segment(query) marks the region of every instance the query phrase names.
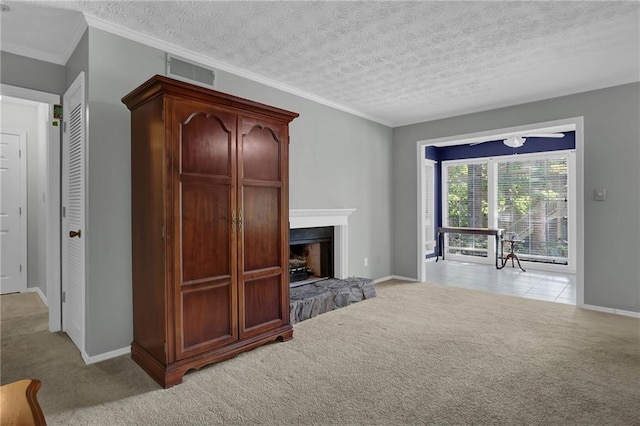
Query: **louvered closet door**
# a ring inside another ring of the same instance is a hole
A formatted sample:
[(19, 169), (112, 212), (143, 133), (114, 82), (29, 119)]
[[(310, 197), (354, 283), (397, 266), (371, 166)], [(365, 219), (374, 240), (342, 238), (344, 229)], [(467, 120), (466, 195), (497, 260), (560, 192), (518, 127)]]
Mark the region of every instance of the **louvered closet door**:
[(240, 137), (238, 166), (239, 206), (241, 213), (239, 259), (240, 337), (245, 338), (282, 325), (289, 309), (287, 288), (288, 282), (288, 245), (286, 244), (288, 232), (288, 191), (286, 185), (288, 146), (287, 126), (248, 117), (240, 117), (239, 122)]
[(84, 353), (85, 309), (85, 243), (87, 236), (85, 228), (85, 128), (84, 73), (81, 73), (63, 96), (64, 108), (63, 158), (63, 173), (62, 193), (63, 215), (62, 256), (62, 285), (64, 294), (62, 311), (63, 315), (63, 329), (80, 350)]
[(176, 358), (180, 359), (237, 340), (237, 299), (236, 280), (234, 276), (236, 243), (232, 221), (235, 195), (235, 115), (222, 111), (203, 103), (175, 101), (173, 126), (174, 142), (173, 147), (174, 169), (174, 258), (176, 325)]

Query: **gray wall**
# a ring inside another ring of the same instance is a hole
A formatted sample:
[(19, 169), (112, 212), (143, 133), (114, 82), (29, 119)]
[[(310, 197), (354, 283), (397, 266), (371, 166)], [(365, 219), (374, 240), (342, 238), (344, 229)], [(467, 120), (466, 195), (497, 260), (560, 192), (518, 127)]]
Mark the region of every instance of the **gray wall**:
[[(228, 73), (218, 72), (217, 89), (229, 93), (300, 113), (291, 125), (290, 164), (290, 209), (325, 208), (357, 208), (349, 218), (349, 275), (373, 278), (380, 278), (392, 274), (391, 264), (392, 222), (391, 167), (392, 149), (391, 142), (392, 132), (390, 128)], [(364, 266), (364, 257), (369, 258), (369, 266)]]
[[(470, 133), (579, 116), (584, 116), (584, 253), (584, 304), (640, 312), (640, 251), (638, 247), (640, 232), (640, 82), (625, 85), (537, 102), (396, 128), (393, 139), (394, 248), (393, 269), (395, 274), (410, 277), (417, 277), (417, 248), (416, 145), (417, 141)], [(593, 189), (602, 187), (607, 188), (607, 199), (603, 202), (593, 201)]]
[[(89, 64), (89, 53), (88, 34), (88, 30), (86, 30), (77, 45), (65, 66), (64, 73), (64, 89), (62, 95), (76, 79), (80, 72), (85, 72), (85, 84), (88, 78)], [(89, 89), (85, 85), (85, 90)]]
[(0, 54), (0, 78), (2, 83), (19, 87), (57, 94), (62, 94), (65, 89), (65, 67), (60, 65), (16, 55), (8, 52), (2, 51)]
[(120, 99), (148, 78), (164, 69), (164, 56), (162, 52), (89, 27), (89, 76), (88, 83), (89, 93), (88, 178), (87, 259), (86, 352), (90, 356), (129, 346), (132, 339), (131, 260), (130, 123), (129, 112)]
[[(87, 353), (91, 356), (129, 346), (132, 338), (130, 234), (130, 127), (129, 112), (119, 99), (153, 75), (165, 73), (165, 52), (89, 27), (89, 170), (87, 251)], [(297, 112), (301, 115), (291, 126), (290, 208), (357, 208), (349, 223), (349, 274), (375, 278), (391, 275), (392, 214), (391, 177), (391, 150), (392, 132), (389, 128), (224, 72), (218, 72), (215, 89)], [(369, 257), (369, 267), (363, 267), (363, 257)]]

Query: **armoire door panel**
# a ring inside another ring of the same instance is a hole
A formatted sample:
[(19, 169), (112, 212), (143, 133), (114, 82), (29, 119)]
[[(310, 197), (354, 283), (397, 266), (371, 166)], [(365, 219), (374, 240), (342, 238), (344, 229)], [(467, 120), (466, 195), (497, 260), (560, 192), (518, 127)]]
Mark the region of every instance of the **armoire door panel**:
[(279, 136), (280, 130), (276, 127), (268, 127), (261, 124), (253, 124), (251, 120), (244, 119), (242, 138), (242, 166), (243, 174), (242, 178), (247, 179), (275, 181), (281, 181), (281, 156), (282, 142)]
[(176, 125), (174, 132), (180, 142), (176, 154), (179, 159), (180, 172), (224, 176), (231, 176), (233, 167), (236, 135), (235, 129), (236, 123), (236, 115), (206, 103), (191, 101), (174, 100), (174, 118)]
[(233, 146), (232, 134), (231, 130), (227, 129), (221, 119), (215, 115), (202, 113), (193, 113), (186, 121), (181, 124), (181, 172), (225, 176), (231, 176), (231, 158)]
[(272, 267), (282, 266), (281, 251), (282, 246), (280, 220), (281, 211), (280, 188), (256, 186), (245, 186), (242, 191), (242, 233), (243, 269), (245, 273), (250, 271)]
[(233, 324), (236, 320), (231, 309), (234, 302), (232, 283), (228, 282), (211, 287), (200, 287), (196, 289), (182, 292), (181, 299), (182, 327), (180, 327), (182, 333), (181, 346), (177, 352), (182, 353), (202, 349), (208, 349), (219, 344), (223, 344), (236, 338)]
[(183, 181), (181, 185), (181, 232), (182, 276), (181, 285), (194, 280), (213, 279), (222, 275), (230, 276), (232, 272), (232, 241), (230, 216), (232, 195), (230, 185), (211, 185), (193, 182)]
[(244, 282), (242, 291), (243, 299), (244, 331), (261, 325), (265, 325), (271, 322), (281, 322), (282, 317), (281, 306), (281, 275), (277, 275)]

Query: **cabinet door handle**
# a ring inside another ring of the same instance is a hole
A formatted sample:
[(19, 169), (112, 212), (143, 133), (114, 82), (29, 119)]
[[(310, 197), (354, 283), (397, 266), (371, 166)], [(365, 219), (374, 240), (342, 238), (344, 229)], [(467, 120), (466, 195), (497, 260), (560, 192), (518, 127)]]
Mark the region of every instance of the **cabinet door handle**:
[(236, 223), (236, 212), (234, 211), (232, 211), (232, 229), (235, 229)]
[(72, 238), (76, 237), (81, 238), (81, 230), (77, 230), (79, 231), (70, 231), (69, 233), (69, 237)]
[(239, 227), (241, 227), (243, 223), (242, 212), (242, 211), (239, 212), (238, 223)]

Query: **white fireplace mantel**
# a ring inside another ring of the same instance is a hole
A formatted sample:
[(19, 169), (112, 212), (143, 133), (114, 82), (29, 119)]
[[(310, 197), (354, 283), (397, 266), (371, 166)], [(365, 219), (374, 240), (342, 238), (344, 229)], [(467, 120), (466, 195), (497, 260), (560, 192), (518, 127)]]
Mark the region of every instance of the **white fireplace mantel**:
[(348, 216), (357, 210), (355, 209), (290, 209), (289, 216), (290, 229), (330, 226), (334, 226), (334, 273), (337, 278), (344, 279), (348, 277)]

